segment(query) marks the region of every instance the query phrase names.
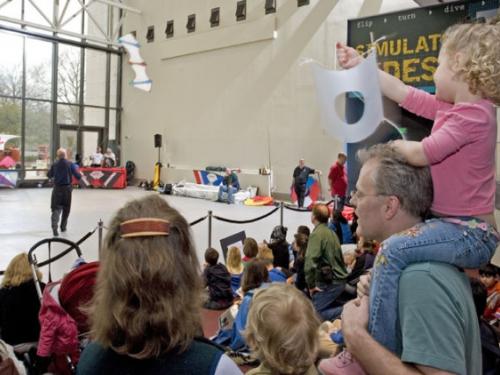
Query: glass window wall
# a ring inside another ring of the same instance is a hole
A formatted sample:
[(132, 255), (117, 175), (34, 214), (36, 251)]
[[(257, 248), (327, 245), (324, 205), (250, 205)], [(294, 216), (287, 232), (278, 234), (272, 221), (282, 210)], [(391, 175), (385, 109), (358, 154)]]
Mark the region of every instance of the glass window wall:
[[(119, 144), (117, 124), (120, 117), (119, 88), (121, 56), (116, 47), (93, 43), (82, 37), (63, 35), (30, 25), (23, 28), (14, 22), (5, 20), (0, 22), (0, 43), (8, 53), (0, 54), (0, 169), (19, 169), (23, 181), (46, 179), (46, 173), (52, 162), (57, 147), (67, 147), (69, 158), (75, 160), (77, 153), (85, 159), (98, 146), (103, 148), (117, 146), (114, 151), (118, 154)], [(117, 22), (107, 8), (97, 3), (90, 5), (91, 16), (82, 11), (78, 0), (59, 2), (58, 15), (54, 14), (54, 1), (34, 1), (35, 5), (26, 0), (12, 0), (0, 7), (0, 16), (15, 18), (50, 27), (50, 23), (46, 18), (52, 19), (56, 15), (63, 30), (97, 37), (102, 35), (101, 30), (109, 32), (108, 28), (116, 28)]]

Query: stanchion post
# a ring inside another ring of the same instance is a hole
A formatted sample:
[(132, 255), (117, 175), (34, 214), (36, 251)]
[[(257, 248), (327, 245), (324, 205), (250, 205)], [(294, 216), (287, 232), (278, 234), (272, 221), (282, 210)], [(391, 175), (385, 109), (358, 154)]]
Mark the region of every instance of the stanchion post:
[(102, 243), (103, 233), (103, 229), (104, 227), (102, 219), (100, 219), (98, 223), (98, 256), (100, 260), (101, 254)]
[(283, 226), (284, 222), (284, 203), (282, 200), (280, 203), (280, 225)]
[(212, 212), (210, 209), (208, 212), (208, 247), (210, 248), (212, 245)]

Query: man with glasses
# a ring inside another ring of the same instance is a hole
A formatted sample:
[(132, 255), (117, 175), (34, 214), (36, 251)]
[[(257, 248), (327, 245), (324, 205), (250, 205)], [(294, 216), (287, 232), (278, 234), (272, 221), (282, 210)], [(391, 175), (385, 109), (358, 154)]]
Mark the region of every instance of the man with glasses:
[[(334, 358), (321, 362), (320, 367), (323, 374), (458, 374), (481, 375), (481, 347), (478, 322), (468, 279), (460, 269), (449, 264), (426, 261), (418, 261), (407, 266), (393, 287), (387, 287), (387, 278), (383, 281), (377, 277), (373, 278), (371, 289), (367, 287), (366, 279), (362, 280), (358, 289), (358, 300), (346, 304), (343, 309), (342, 329), (348, 351)], [(381, 242), (381, 249), (375, 261), (375, 275), (382, 269), (393, 265), (399, 259), (385, 257), (394, 249), (401, 249), (416, 255), (429, 250), (440, 252), (452, 251), (453, 241), (445, 239), (446, 233), (442, 231), (443, 221), (422, 225), (423, 217), (430, 208), (432, 200), (432, 183), (429, 169), (411, 166), (389, 144), (375, 146), (358, 154), (362, 166), (352, 201), (359, 219), (357, 233), (365, 238)], [(390, 294), (393, 290), (397, 290), (394, 299), (386, 299), (394, 307), (394, 314), (380, 314), (381, 306), (373, 296), (379, 293)], [(394, 335), (373, 327), (381, 324), (395, 329)]]

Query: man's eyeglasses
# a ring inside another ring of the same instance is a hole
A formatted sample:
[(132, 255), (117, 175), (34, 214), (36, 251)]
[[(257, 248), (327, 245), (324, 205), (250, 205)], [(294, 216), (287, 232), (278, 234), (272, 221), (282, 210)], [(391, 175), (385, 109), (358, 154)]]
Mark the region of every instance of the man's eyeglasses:
[(386, 196), (386, 194), (368, 194), (361, 192), (358, 190), (353, 190), (351, 193), (351, 200), (354, 199), (354, 198), (358, 200), (363, 198), (366, 197), (372, 196), (373, 197), (382, 196)]

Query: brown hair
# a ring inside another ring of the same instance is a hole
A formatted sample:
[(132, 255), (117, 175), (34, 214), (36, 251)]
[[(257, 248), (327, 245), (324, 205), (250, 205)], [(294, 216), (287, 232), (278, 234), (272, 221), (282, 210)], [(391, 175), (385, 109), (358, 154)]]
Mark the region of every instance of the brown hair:
[[(156, 357), (163, 353), (175, 350), (179, 352), (186, 350), (199, 330), (201, 323), (200, 316), (202, 289), (199, 266), (188, 225), (184, 217), (159, 196), (154, 195), (127, 203), (111, 220), (101, 256), (101, 265), (97, 279), (95, 295), (89, 308), (93, 338), (105, 347), (109, 347), (118, 353), (141, 359)], [(160, 236), (121, 238), (120, 225), (124, 221), (143, 217), (159, 218), (170, 221), (170, 232), (168, 236)]]
[(241, 282), (241, 288), (244, 294), (251, 290), (259, 287), (265, 282), (269, 281), (269, 274), (265, 263), (259, 260), (252, 260), (247, 266), (244, 271)]
[(259, 247), (258, 253), (256, 259), (262, 261), (267, 265), (272, 265), (274, 261), (274, 256), (272, 250), (265, 244), (260, 244)]
[(206, 262), (210, 265), (216, 265), (218, 261), (219, 255), (219, 253), (213, 248), (208, 248), (205, 252), (204, 257)]
[(320, 323), (312, 303), (297, 289), (293, 286), (280, 283), (276, 283), (264, 289), (259, 290), (253, 298), (248, 317), (246, 329), (244, 333), (246, 341), (256, 356), (266, 365), (270, 368), (272, 373), (287, 374), (304, 374), (315, 362), (319, 346), (319, 339), (318, 330)]
[(255, 258), (258, 252), (258, 245), (255, 239), (249, 237), (244, 240), (243, 248), (243, 252), (246, 257), (251, 258)]
[(315, 218), (321, 223), (327, 223), (329, 218), (329, 211), (328, 207), (324, 204), (315, 204), (312, 210), (312, 213)]
[(298, 257), (304, 260), (305, 256), (308, 243), (308, 238), (309, 238), (306, 234), (302, 233), (296, 233), (295, 236), (295, 243), (299, 250), (298, 251)]
[(474, 94), (490, 100), (500, 106), (500, 87), (499, 83), (500, 77), (500, 16), (498, 16), (488, 23), (471, 23), (454, 25), (448, 28), (444, 34), (442, 40), (442, 47), (449, 57), (457, 53), (461, 53), (464, 59), (457, 73), (457, 77), (467, 82), (470, 91)]
[(366, 149), (359, 150), (357, 154), (361, 164), (365, 164), (368, 160), (375, 160), (378, 164), (376, 169), (373, 173), (372, 177), (374, 181), (377, 194), (397, 197), (403, 210), (414, 216), (423, 218), (429, 212), (433, 198), (433, 189), (430, 171), (429, 167), (418, 167), (408, 164), (406, 158), (392, 147), (390, 143), (378, 144)]
[(365, 237), (360, 237), (357, 244), (357, 250), (361, 251), (364, 253), (369, 253), (374, 255), (376, 251), (377, 246), (378, 246), (376, 241), (374, 240), (370, 240), (363, 238)]
[[(23, 252), (15, 256), (10, 262), (5, 272), (2, 282), (2, 287), (13, 287), (18, 286), (28, 281), (33, 279), (33, 275), (32, 270), (30, 266), (27, 253)], [(36, 271), (38, 280), (42, 280), (42, 274), (37, 268)]]
[(303, 234), (307, 236), (308, 238), (310, 235), (310, 230), (308, 226), (304, 225), (301, 225), (297, 227), (297, 234)]

